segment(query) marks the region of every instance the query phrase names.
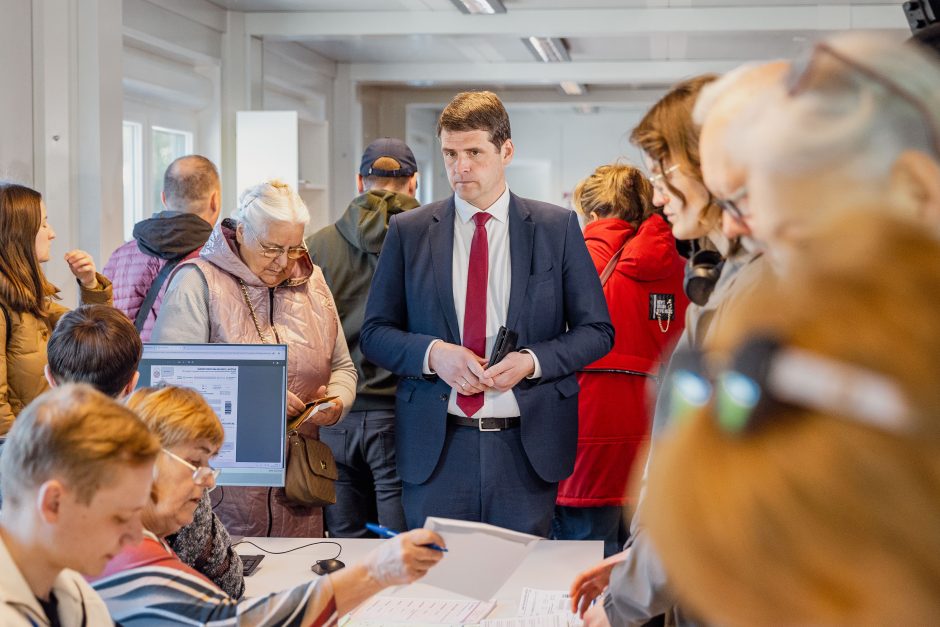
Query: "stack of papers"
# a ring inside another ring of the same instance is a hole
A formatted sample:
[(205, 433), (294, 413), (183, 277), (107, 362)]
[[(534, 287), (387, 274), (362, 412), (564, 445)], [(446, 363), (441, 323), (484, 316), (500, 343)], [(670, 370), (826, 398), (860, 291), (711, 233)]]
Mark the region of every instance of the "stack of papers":
[(380, 596), (366, 602), (340, 622), (345, 627), (360, 627), (406, 623), (410, 625), (455, 625), (478, 624), (495, 606), (495, 602), (430, 599), (421, 599)]
[(570, 611), (570, 594), (566, 591), (554, 591), (538, 590), (531, 588), (524, 588), (521, 596), (517, 618), (511, 618), (484, 620), (480, 623), (480, 627), (579, 627), (583, 623), (575, 614)]

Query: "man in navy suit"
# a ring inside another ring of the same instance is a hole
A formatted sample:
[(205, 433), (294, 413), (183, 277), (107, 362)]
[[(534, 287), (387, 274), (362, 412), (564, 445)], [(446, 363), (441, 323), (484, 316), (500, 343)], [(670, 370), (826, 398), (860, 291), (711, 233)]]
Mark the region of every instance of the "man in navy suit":
[[(613, 331), (596, 269), (590, 259), (574, 211), (510, 194), (504, 172), (514, 153), (508, 115), (499, 98), (491, 92), (459, 93), (442, 113), (437, 127), (445, 165), (454, 196), (393, 217), (373, 279), (361, 335), (361, 349), (368, 359), (402, 377), (396, 393), (397, 458), (403, 485), (403, 504), (409, 528), (420, 527), (428, 515), (480, 521), (542, 536), (549, 534), (558, 482), (572, 472), (577, 444), (578, 370), (607, 353), (613, 345)], [(492, 367), (486, 368), (500, 326), (518, 333), (518, 348)]]

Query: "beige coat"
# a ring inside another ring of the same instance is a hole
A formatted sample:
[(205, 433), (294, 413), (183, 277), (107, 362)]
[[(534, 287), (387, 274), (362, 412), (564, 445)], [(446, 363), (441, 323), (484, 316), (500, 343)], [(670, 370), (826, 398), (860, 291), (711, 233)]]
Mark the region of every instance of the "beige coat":
[[(11, 327), (7, 328), (6, 317), (0, 314), (0, 350), (2, 354), (0, 361), (0, 436), (6, 436), (15, 418), (26, 405), (49, 388), (43, 372), (47, 363), (46, 347), (50, 334), (47, 324), (30, 313), (13, 311), (5, 302), (0, 304), (9, 314)], [(111, 282), (103, 275), (97, 274), (99, 286), (91, 291), (80, 286), (80, 304), (112, 304), (112, 293)], [(50, 299), (49, 305), (50, 321), (53, 327), (69, 309)]]

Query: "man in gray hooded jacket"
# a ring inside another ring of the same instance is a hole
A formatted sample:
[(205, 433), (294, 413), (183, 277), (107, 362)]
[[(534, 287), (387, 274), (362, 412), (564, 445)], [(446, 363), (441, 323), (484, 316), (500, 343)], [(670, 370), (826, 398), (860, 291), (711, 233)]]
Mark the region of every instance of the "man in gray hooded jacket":
[(401, 503), (401, 483), (395, 463), (394, 409), (397, 377), (363, 358), (359, 340), (369, 289), (391, 216), (420, 206), (415, 197), (417, 185), (417, 164), (411, 149), (399, 139), (381, 138), (370, 144), (364, 151), (357, 180), (359, 195), (351, 201), (343, 216), (335, 223), (310, 236), (306, 241), (312, 261), (320, 267), (334, 297), (350, 353), (358, 372), (357, 398), (349, 414), (339, 426), (320, 428), (320, 438), (333, 450), (340, 476), (336, 484), (337, 503), (324, 509), (326, 526), (334, 537), (369, 537), (364, 523), (374, 520), (391, 529), (405, 530), (405, 521)]

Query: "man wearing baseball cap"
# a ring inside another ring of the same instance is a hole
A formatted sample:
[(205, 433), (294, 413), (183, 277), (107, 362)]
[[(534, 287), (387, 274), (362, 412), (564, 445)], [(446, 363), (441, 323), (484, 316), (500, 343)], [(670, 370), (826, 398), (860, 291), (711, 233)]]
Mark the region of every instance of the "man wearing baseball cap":
[(307, 238), (307, 244), (312, 261), (320, 266), (334, 297), (348, 346), (359, 375), (356, 400), (348, 416), (337, 427), (320, 427), (320, 438), (333, 450), (340, 476), (336, 484), (337, 502), (325, 509), (325, 525), (333, 537), (366, 537), (365, 522), (374, 520), (391, 529), (406, 529), (401, 502), (401, 483), (395, 463), (394, 414), (397, 376), (364, 359), (358, 343), (369, 289), (391, 216), (419, 206), (415, 196), (417, 185), (417, 163), (411, 150), (402, 140), (385, 137), (372, 142), (364, 151), (357, 179), (359, 195), (352, 200), (341, 219)]

